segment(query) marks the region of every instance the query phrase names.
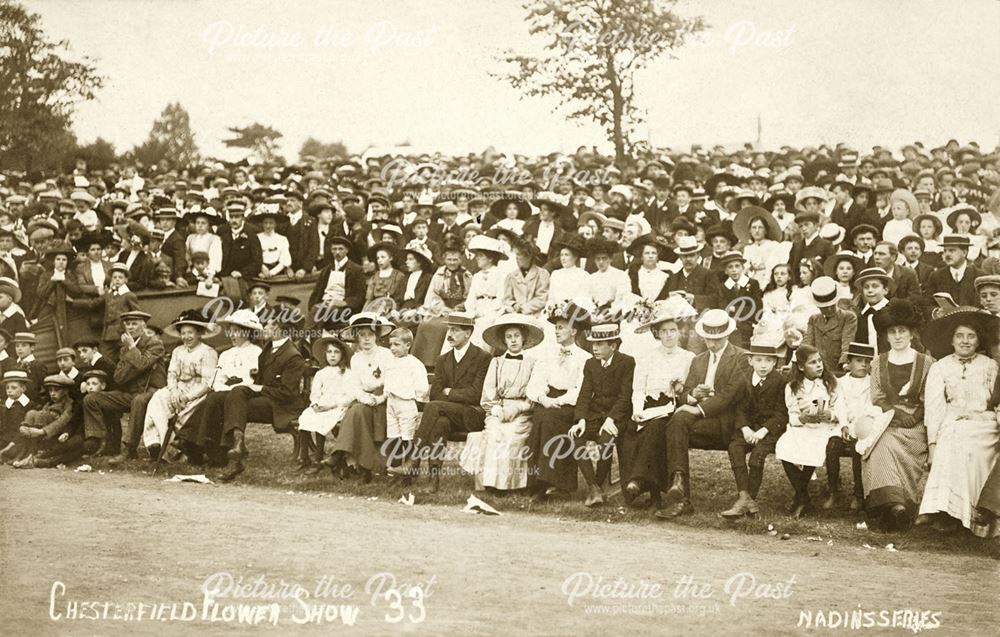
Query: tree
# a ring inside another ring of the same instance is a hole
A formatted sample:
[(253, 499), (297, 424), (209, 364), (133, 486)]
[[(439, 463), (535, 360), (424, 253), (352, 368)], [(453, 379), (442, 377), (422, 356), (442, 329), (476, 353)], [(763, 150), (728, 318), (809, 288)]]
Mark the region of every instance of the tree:
[(68, 60), (69, 45), (67, 40), (51, 41), (41, 29), (41, 17), (8, 0), (0, 0), (0, 88), (0, 149), (0, 165), (23, 170), (34, 170), (51, 167), (53, 159), (47, 152), (66, 147), (73, 114), (78, 103), (92, 99), (104, 81), (89, 58), (85, 57), (80, 61)]
[(83, 146), (79, 146), (74, 153), (74, 159), (78, 158), (86, 161), (89, 170), (105, 170), (119, 159), (113, 145), (109, 142), (98, 136), (91, 144)]
[(299, 159), (304, 162), (306, 157), (314, 157), (319, 160), (326, 159), (341, 159), (349, 157), (348, 148), (341, 142), (323, 143), (313, 137), (309, 137), (303, 144), (299, 152)]
[(244, 127), (231, 127), (227, 129), (236, 137), (222, 141), (228, 147), (250, 148), (251, 154), (262, 163), (273, 163), (279, 159), (276, 153), (277, 149), (277, 139), (283, 137), (281, 133), (270, 127), (257, 123)]
[(684, 18), (672, 12), (677, 0), (528, 0), (523, 4), (530, 33), (546, 38), (545, 52), (539, 56), (521, 55), (507, 49), (498, 59), (505, 69), (491, 74), (496, 78), (505, 80), (527, 96), (555, 96), (560, 100), (557, 109), (563, 109), (570, 118), (596, 121), (602, 126), (615, 149), (616, 163), (624, 164), (630, 134), (643, 119), (643, 114), (635, 103), (635, 74), (655, 59), (681, 46), (689, 36), (705, 29), (702, 17)]
[(133, 153), (137, 161), (148, 166), (166, 161), (180, 168), (195, 165), (199, 160), (199, 153), (190, 124), (190, 116), (180, 103), (173, 103), (167, 105), (153, 124), (148, 138), (143, 144), (134, 148)]

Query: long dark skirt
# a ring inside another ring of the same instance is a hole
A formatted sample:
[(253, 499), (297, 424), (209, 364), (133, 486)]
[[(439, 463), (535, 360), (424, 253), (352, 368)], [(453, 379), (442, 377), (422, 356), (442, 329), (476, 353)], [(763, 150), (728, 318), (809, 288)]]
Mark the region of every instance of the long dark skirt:
[(926, 430), (922, 424), (912, 428), (889, 427), (874, 446), (867, 458), (862, 460), (862, 473), (865, 496), (865, 509), (868, 516), (877, 517), (886, 509), (898, 504), (904, 505), (911, 516), (915, 516), (922, 496), (923, 485), (926, 480), (927, 442)]
[[(623, 486), (633, 479), (647, 484), (652, 489), (662, 490), (667, 482), (665, 428), (670, 418), (660, 418), (641, 423), (629, 420), (622, 435), (622, 445), (620, 455), (620, 463), (621, 481)], [(637, 427), (641, 424), (642, 428)]]
[(375, 471), (385, 466), (386, 458), (382, 455), (381, 444), (386, 438), (386, 409), (384, 404), (374, 407), (355, 402), (348, 409), (340, 424), (333, 445), (328, 449), (332, 453), (339, 451), (346, 453), (356, 461), (357, 465), (370, 471)]
[(573, 414), (574, 406), (568, 405), (563, 407), (551, 408), (536, 406), (533, 412), (533, 429), (528, 442), (532, 452), (532, 464), (528, 474), (534, 479), (528, 483), (541, 483), (568, 492), (575, 492), (577, 488), (577, 464), (572, 455), (565, 457), (572, 445), (567, 433), (574, 423)]

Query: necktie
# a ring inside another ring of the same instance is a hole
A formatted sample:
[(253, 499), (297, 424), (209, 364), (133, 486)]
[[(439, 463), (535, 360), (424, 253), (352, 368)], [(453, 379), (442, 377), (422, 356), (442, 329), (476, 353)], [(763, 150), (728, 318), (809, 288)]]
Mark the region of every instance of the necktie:
[(519, 354), (520, 355), (513, 355), (509, 354), (505, 357), (509, 360), (523, 360), (523, 355)]

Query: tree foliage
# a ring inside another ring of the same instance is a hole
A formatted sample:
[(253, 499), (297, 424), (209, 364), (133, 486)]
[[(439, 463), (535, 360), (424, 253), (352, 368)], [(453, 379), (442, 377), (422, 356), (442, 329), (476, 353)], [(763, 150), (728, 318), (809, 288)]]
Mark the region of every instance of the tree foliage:
[(246, 127), (229, 127), (228, 130), (235, 136), (222, 142), (228, 147), (248, 148), (251, 152), (251, 156), (262, 163), (273, 163), (279, 160), (277, 153), (277, 140), (283, 136), (280, 132), (268, 126), (256, 122)]
[(54, 157), (51, 153), (73, 147), (68, 142), (73, 136), (69, 131), (75, 108), (79, 103), (92, 99), (104, 81), (90, 58), (84, 57), (77, 62), (68, 58), (69, 46), (67, 40), (51, 41), (42, 30), (40, 16), (9, 0), (0, 0), (0, 114), (0, 165), (27, 171), (50, 168), (61, 164), (63, 157)]
[(635, 101), (635, 75), (653, 60), (682, 46), (686, 38), (706, 28), (701, 17), (684, 18), (673, 12), (677, 0), (529, 0), (523, 5), (530, 34), (545, 39), (544, 53), (538, 56), (524, 55), (507, 50), (498, 58), (505, 69), (492, 75), (507, 82), (527, 96), (555, 96), (559, 99), (558, 109), (564, 111), (569, 118), (595, 121), (600, 124), (615, 147), (616, 161), (624, 162), (630, 136), (645, 117)]
[(325, 143), (321, 142), (313, 137), (309, 137), (303, 144), (299, 151), (299, 160), (304, 162), (306, 157), (313, 157), (320, 160), (327, 159), (347, 158), (349, 155), (347, 147), (341, 142)]
[(180, 103), (172, 103), (167, 105), (153, 124), (148, 138), (143, 144), (132, 149), (135, 159), (146, 166), (168, 162), (173, 166), (181, 168), (194, 165), (200, 160), (199, 152), (191, 127), (189, 114)]

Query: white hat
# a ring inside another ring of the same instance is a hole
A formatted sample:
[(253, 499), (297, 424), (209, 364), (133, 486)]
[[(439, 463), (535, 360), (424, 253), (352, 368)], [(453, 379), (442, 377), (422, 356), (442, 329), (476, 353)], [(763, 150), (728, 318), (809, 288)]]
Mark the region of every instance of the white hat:
[(500, 241), (494, 238), (481, 234), (472, 238), (467, 248), (471, 252), (481, 251), (493, 254), (497, 256), (498, 260), (506, 260), (507, 256)]
[(736, 330), (736, 322), (725, 310), (719, 309), (712, 309), (707, 311), (700, 317), (695, 326), (695, 332), (704, 339), (719, 339), (726, 338)]
[(249, 309), (240, 309), (233, 312), (224, 318), (219, 319), (217, 323), (221, 325), (227, 324), (242, 327), (253, 330), (262, 330), (263, 327), (257, 314)]

